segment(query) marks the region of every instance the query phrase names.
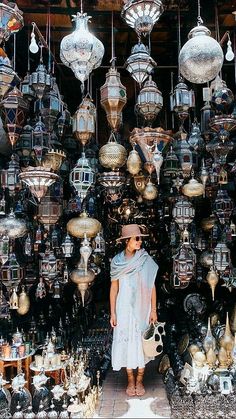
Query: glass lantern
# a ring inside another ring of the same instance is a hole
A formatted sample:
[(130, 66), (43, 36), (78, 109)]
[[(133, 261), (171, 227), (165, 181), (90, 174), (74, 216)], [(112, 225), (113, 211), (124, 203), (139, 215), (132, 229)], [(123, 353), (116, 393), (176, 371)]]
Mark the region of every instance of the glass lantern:
[(38, 206), (38, 219), (42, 224), (47, 226), (49, 228), (50, 225), (55, 225), (61, 216), (62, 214), (62, 206), (58, 199), (57, 199), (53, 196), (52, 196), (50, 191), (48, 191), (46, 195), (40, 202)]
[(172, 145), (170, 148), (170, 150), (166, 155), (164, 159), (164, 162), (163, 173), (165, 177), (175, 177), (180, 171), (180, 166), (178, 158), (174, 152), (173, 149)]
[(58, 272), (58, 261), (55, 256), (53, 251), (49, 251), (49, 248), (47, 248), (45, 252), (44, 256), (40, 262), (40, 275), (46, 280), (51, 280), (55, 278), (57, 276)]
[(77, 110), (72, 119), (72, 130), (75, 137), (80, 141), (83, 146), (87, 144), (95, 133), (96, 115), (96, 108), (88, 94), (83, 100)]
[(0, 99), (2, 99), (8, 91), (8, 90), (16, 85), (18, 85), (20, 81), (20, 79), (13, 69), (11, 63), (4, 50), (0, 48)]
[(213, 256), (214, 266), (217, 270), (217, 271), (224, 272), (231, 264), (231, 260), (230, 251), (226, 244), (222, 242), (221, 242), (217, 244), (213, 252)]
[(4, 285), (9, 289), (13, 286), (17, 286), (23, 278), (24, 276), (24, 268), (21, 267), (17, 261), (15, 253), (11, 252), (9, 258), (2, 266), (1, 269), (1, 280)]
[(52, 84), (51, 75), (47, 72), (46, 68), (42, 62), (41, 62), (37, 68), (35, 72), (33, 72), (30, 76), (30, 85), (35, 92), (35, 95), (36, 93), (38, 99), (42, 99), (43, 95), (45, 94), (47, 90), (49, 90)]
[(177, 253), (173, 257), (173, 267), (174, 283), (174, 287), (185, 288), (193, 277), (195, 272), (196, 262), (196, 256), (193, 250), (190, 245), (189, 240), (189, 232), (183, 238), (183, 242), (180, 247)]
[(135, 45), (132, 49), (130, 57), (127, 60), (125, 64), (126, 69), (127, 69), (136, 82), (140, 85), (143, 83), (152, 72), (154, 68), (157, 64), (156, 63), (149, 54), (148, 47), (146, 47), (143, 43), (139, 42), (139, 43)]
[(163, 106), (163, 99), (162, 94), (157, 87), (156, 83), (152, 79), (150, 75), (148, 82), (146, 81), (138, 96), (136, 106), (136, 111), (144, 118), (147, 123), (151, 125), (156, 118)]
[(215, 200), (214, 203), (214, 211), (218, 218), (221, 224), (224, 224), (229, 222), (232, 213), (233, 207), (233, 202), (229, 196), (227, 190), (219, 189)]
[(61, 107), (61, 102), (59, 90), (54, 77), (52, 80), (52, 86), (49, 91), (45, 93), (41, 101), (41, 106), (40, 113), (44, 122), (46, 129), (50, 132), (52, 132), (54, 128), (55, 124), (60, 113)]
[(162, 0), (130, 0), (123, 2), (125, 3), (122, 10), (121, 15), (125, 21), (130, 27), (135, 29), (136, 32), (139, 37), (143, 34), (145, 36), (151, 33), (152, 29), (155, 24), (159, 19), (164, 10), (164, 8)]
[(172, 215), (173, 215), (175, 221), (178, 225), (181, 230), (182, 230), (186, 227), (193, 221), (195, 214), (195, 210), (191, 203), (185, 198), (183, 197), (179, 197), (173, 209)]
[(179, 82), (176, 86), (173, 93), (171, 93), (170, 98), (170, 105), (171, 111), (175, 111), (178, 116), (181, 122), (181, 125), (183, 125), (184, 120), (188, 117), (190, 109), (195, 107), (195, 96), (193, 91), (188, 89), (187, 85), (186, 85), (183, 80), (180, 76), (179, 81)]
[(63, 242), (61, 246), (63, 254), (65, 258), (70, 258), (72, 256), (74, 248), (74, 244), (72, 239), (69, 234), (67, 234), (64, 241)]
[(10, 160), (8, 169), (3, 169), (0, 176), (1, 180), (1, 185), (4, 189), (8, 188), (10, 195), (14, 195), (15, 191), (21, 189), (21, 184), (19, 180), (20, 167), (19, 163), (18, 158), (14, 153), (11, 157), (11, 162)]
[(69, 179), (71, 184), (75, 189), (81, 199), (85, 198), (89, 189), (94, 182), (95, 178), (95, 173), (89, 164), (84, 152), (83, 152), (81, 157), (72, 171), (71, 171)]
[(24, 126), (24, 127), (18, 141), (17, 142), (15, 149), (17, 154), (20, 158), (20, 160), (24, 165), (28, 165), (29, 164), (32, 151), (32, 149), (33, 127), (28, 124)]

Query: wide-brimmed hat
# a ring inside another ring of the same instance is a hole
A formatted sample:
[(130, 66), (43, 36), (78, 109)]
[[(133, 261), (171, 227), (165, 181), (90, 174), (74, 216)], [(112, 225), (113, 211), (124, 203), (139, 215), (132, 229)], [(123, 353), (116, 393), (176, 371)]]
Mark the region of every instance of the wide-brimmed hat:
[(142, 233), (138, 224), (128, 224), (130, 225), (125, 225), (122, 227), (121, 236), (115, 241), (118, 241), (129, 238), (139, 236), (144, 237), (148, 236), (148, 234), (144, 234)]

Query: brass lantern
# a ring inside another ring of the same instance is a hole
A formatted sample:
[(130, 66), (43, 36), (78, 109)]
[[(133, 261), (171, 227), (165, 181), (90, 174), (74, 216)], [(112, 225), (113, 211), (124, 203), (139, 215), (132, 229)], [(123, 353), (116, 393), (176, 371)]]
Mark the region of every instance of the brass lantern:
[(146, 81), (138, 96), (136, 105), (136, 109), (139, 114), (144, 118), (147, 123), (151, 125), (156, 118), (163, 106), (163, 99), (162, 94), (157, 87), (156, 83), (152, 79), (150, 75), (148, 82)]
[(30, 86), (32, 87), (36, 94), (38, 99), (42, 99), (43, 95), (47, 92), (46, 91), (50, 89), (52, 81), (51, 80), (51, 75), (47, 72), (46, 68), (42, 62), (40, 62), (35, 72), (33, 72), (30, 76)]
[(179, 197), (173, 209), (173, 216), (175, 221), (178, 225), (180, 229), (184, 229), (186, 227), (193, 221), (195, 214), (195, 210), (191, 203), (185, 198), (183, 197)]
[(213, 252), (213, 256), (214, 266), (215, 267), (217, 271), (224, 272), (231, 264), (230, 250), (226, 245), (224, 242), (221, 242), (217, 244)]
[(66, 155), (64, 152), (64, 151), (52, 148), (53, 149), (48, 150), (46, 154), (44, 155), (42, 163), (42, 166), (50, 170), (57, 172), (60, 170), (62, 164), (66, 157)]
[(6, 129), (9, 140), (12, 146), (14, 146), (18, 139), (21, 133), (27, 112), (28, 112), (28, 103), (24, 100), (23, 95), (15, 86), (14, 89), (7, 94), (0, 104), (2, 119), (3, 117), (3, 124)]
[(173, 257), (173, 283), (174, 287), (179, 288), (185, 288), (193, 277), (195, 272), (196, 262), (196, 256), (193, 250), (190, 245), (189, 238), (189, 234), (186, 229), (183, 234), (183, 241), (179, 248), (177, 252)]
[(195, 107), (195, 98), (194, 93), (192, 90), (188, 90), (188, 88), (181, 77), (180, 76), (179, 81), (179, 82), (176, 86), (170, 97), (170, 105), (171, 111), (177, 112), (176, 113), (180, 120), (182, 125), (184, 121), (188, 116), (189, 114), (189, 110), (194, 107)]
[(58, 199), (53, 196), (49, 190), (46, 195), (47, 196), (43, 197), (38, 206), (38, 213), (37, 217), (40, 222), (44, 225), (49, 227), (51, 225), (55, 225), (61, 216), (62, 214), (62, 205)]
[(68, 233), (74, 237), (80, 238), (84, 238), (85, 233), (88, 238), (90, 238), (95, 237), (98, 232), (101, 231), (101, 225), (99, 221), (93, 218), (89, 217), (86, 213), (87, 212), (82, 212), (79, 217), (75, 218), (72, 218), (67, 224), (67, 229)]
[(133, 175), (137, 175), (140, 171), (142, 166), (142, 162), (138, 152), (136, 151), (134, 147), (133, 146), (133, 150), (130, 151), (127, 161), (127, 169), (129, 173)]
[(20, 82), (20, 79), (13, 69), (11, 65), (10, 61), (5, 52), (1, 47), (0, 50), (0, 99), (2, 99), (10, 88), (15, 86), (16, 85)]
[(19, 179), (26, 184), (29, 188), (32, 194), (40, 201), (41, 198), (45, 196), (48, 188), (50, 186), (56, 181), (59, 179), (59, 176), (51, 171), (46, 169), (45, 168), (41, 166), (33, 167), (30, 166), (26, 168), (19, 174)]
[(11, 162), (10, 160), (8, 169), (5, 169), (1, 170), (0, 179), (1, 177), (1, 186), (4, 188), (8, 188), (9, 190), (10, 195), (14, 194), (16, 190), (22, 189), (21, 188), (21, 183), (19, 179), (20, 167), (19, 163), (18, 158), (14, 153), (11, 157)]
[(82, 102), (78, 108), (72, 119), (72, 130), (74, 135), (76, 139), (80, 141), (82, 145), (86, 145), (90, 140), (95, 133), (96, 115), (96, 108), (93, 103), (89, 95), (88, 95), (83, 98)]
[(153, 69), (157, 65), (156, 63), (149, 54), (148, 48), (142, 43), (140, 41), (139, 43), (135, 45), (132, 49), (130, 57), (127, 60), (125, 64), (126, 69), (127, 69), (136, 82), (140, 85), (144, 82), (151, 73)]
[(182, 188), (182, 190), (183, 194), (189, 197), (196, 197), (200, 196), (204, 194), (204, 185), (196, 180), (193, 176), (189, 181), (189, 182), (185, 184)]
[(104, 187), (106, 201), (114, 204), (120, 201), (123, 191), (124, 184), (125, 186), (126, 179), (125, 175), (120, 171), (112, 171), (110, 172), (104, 172), (99, 174), (98, 180), (100, 184)]
[(18, 218), (16, 218), (14, 213), (12, 210), (9, 215), (6, 216), (0, 220), (0, 235), (2, 235), (7, 234), (10, 239), (14, 239), (23, 237), (27, 232), (27, 226), (25, 220)]
[(120, 75), (114, 66), (112, 66), (106, 75), (106, 81), (104, 85), (100, 88), (101, 96), (101, 104), (105, 111), (111, 129), (115, 131), (119, 129), (121, 123), (122, 117), (122, 110), (125, 105), (127, 101), (126, 90), (125, 86), (123, 86), (120, 80)]
[(106, 168), (114, 170), (118, 169), (125, 165), (127, 158), (127, 153), (125, 147), (118, 143), (114, 134), (115, 133), (112, 133), (107, 143), (100, 148), (99, 153), (99, 160), (101, 165)]
[(16, 287), (24, 277), (24, 268), (21, 267), (18, 262), (16, 258), (16, 255), (12, 252), (10, 255), (8, 260), (2, 265), (1, 270), (1, 280), (8, 290), (9, 291), (13, 286)]
[(71, 184), (74, 188), (78, 194), (79, 197), (83, 200), (86, 196), (89, 189), (94, 183), (95, 178), (95, 174), (94, 170), (90, 167), (88, 160), (86, 157), (84, 152), (83, 152), (81, 157), (77, 162), (76, 166), (74, 168), (70, 173), (69, 180)]
[(219, 189), (215, 200), (214, 203), (214, 212), (217, 216), (221, 224), (224, 224), (229, 222), (232, 212), (234, 207), (233, 202), (229, 196), (227, 191), (222, 189)]

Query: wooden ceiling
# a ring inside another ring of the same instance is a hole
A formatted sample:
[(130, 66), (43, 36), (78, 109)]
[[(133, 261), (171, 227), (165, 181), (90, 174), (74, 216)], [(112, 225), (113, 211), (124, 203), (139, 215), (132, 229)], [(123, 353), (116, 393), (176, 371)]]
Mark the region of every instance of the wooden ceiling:
[[(56, 58), (57, 63), (56, 70), (59, 85), (71, 110), (75, 110), (79, 102), (80, 83), (75, 78), (71, 70), (66, 68), (60, 61), (59, 52), (61, 39), (73, 31), (73, 24), (70, 17), (80, 10), (80, 0), (17, 0), (18, 7), (24, 12), (24, 19), (25, 25), (23, 29), (17, 36), (17, 70), (22, 77), (27, 71), (28, 42), (32, 27), (31, 23), (35, 21), (45, 37), (47, 17), (49, 10), (51, 15), (51, 48)], [(105, 69), (109, 67), (111, 55), (111, 17), (113, 12), (114, 16), (115, 38), (115, 53), (122, 78), (122, 82), (127, 86), (130, 100), (135, 95), (135, 85), (123, 66), (131, 51), (132, 46), (137, 42), (137, 34), (121, 19), (120, 14), (124, 0), (83, 0), (83, 8), (91, 17), (90, 29), (103, 43), (106, 51), (101, 68), (95, 71), (93, 77), (94, 88), (93, 95), (97, 97), (99, 88), (105, 81)], [(174, 72), (175, 81), (177, 77), (178, 51), (177, 33), (178, 29), (178, 7), (180, 7), (181, 29), (181, 43), (186, 43), (188, 31), (196, 25), (197, 13), (197, 0), (164, 0), (165, 11), (153, 29), (151, 36), (151, 54), (158, 65), (155, 75), (157, 83), (164, 95), (168, 95), (170, 91), (170, 73)], [(236, 0), (201, 0), (201, 14), (205, 25), (211, 30), (214, 37), (218, 15), (220, 38), (229, 30), (234, 45), (236, 34), (236, 20), (232, 13), (236, 8)], [(231, 89), (235, 89), (234, 63), (225, 63), (223, 69), (223, 76)], [(39, 57), (30, 54), (30, 65), (32, 70), (36, 67)], [(47, 55), (45, 51), (45, 61), (47, 61)], [(226, 42), (223, 48), (226, 52)], [(11, 44), (8, 49), (11, 50)]]

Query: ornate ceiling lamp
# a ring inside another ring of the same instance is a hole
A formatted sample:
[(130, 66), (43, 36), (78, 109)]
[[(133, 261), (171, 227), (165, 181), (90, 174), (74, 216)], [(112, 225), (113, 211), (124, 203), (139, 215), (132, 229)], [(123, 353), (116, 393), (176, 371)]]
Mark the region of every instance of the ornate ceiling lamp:
[(95, 179), (95, 173), (94, 171), (89, 164), (88, 160), (86, 157), (84, 152), (83, 151), (81, 158), (78, 160), (76, 165), (72, 171), (70, 172), (69, 181), (76, 191), (78, 195), (82, 200), (86, 197), (87, 193), (90, 188), (94, 183)]
[(149, 75), (149, 80), (145, 82), (144, 86), (141, 90), (138, 96), (136, 106), (136, 112), (144, 118), (148, 125), (152, 124), (161, 110), (163, 106), (163, 99), (162, 94), (157, 87), (156, 83), (152, 79)]
[(19, 179), (26, 184), (29, 188), (32, 194), (33, 195), (40, 201), (42, 197), (46, 195), (47, 190), (49, 186), (59, 179), (59, 176), (51, 171), (47, 170), (43, 167), (42, 166), (32, 167), (30, 166), (26, 168), (19, 174)]
[(164, 10), (163, 3), (161, 0), (128, 0), (123, 7), (121, 14), (122, 17), (130, 27), (134, 28), (138, 36), (144, 35), (145, 36), (150, 34), (155, 24), (159, 19)]
[(84, 81), (88, 79), (90, 73), (95, 69), (100, 66), (105, 52), (102, 42), (95, 37), (88, 29), (88, 24), (90, 17), (85, 13), (83, 13), (82, 6), (82, 1), (81, 4), (81, 12), (77, 12), (77, 15), (73, 15), (73, 19), (76, 23), (75, 31), (63, 38), (60, 47), (60, 57), (62, 61), (67, 67), (71, 68), (75, 75), (81, 82), (84, 87)]
[(23, 94), (15, 86), (12, 91), (10, 91), (0, 103), (0, 108), (4, 126), (7, 131), (8, 138), (12, 146), (14, 146), (18, 139), (21, 133), (25, 120), (26, 114), (28, 111), (28, 104), (23, 97)]
[(0, 235), (3, 235), (2, 236), (6, 234), (10, 239), (14, 239), (23, 237), (27, 232), (28, 231), (26, 223), (23, 219), (17, 219), (13, 211), (11, 211), (9, 215), (5, 217), (0, 220)]
[(107, 202), (114, 204), (120, 201), (122, 197), (122, 190), (125, 184), (126, 180), (126, 178), (124, 174), (120, 171), (115, 170), (117, 171), (106, 172), (100, 173), (98, 179), (99, 184), (104, 187), (105, 193), (105, 197)]
[(0, 32), (0, 43), (7, 41), (10, 38), (11, 34), (17, 33), (24, 25), (23, 16), (23, 12), (19, 10), (18, 5), (11, 2), (5, 1), (7, 2), (1, 3), (0, 4), (0, 19), (1, 23)]
[(84, 147), (87, 144), (95, 133), (96, 115), (96, 108), (89, 94), (87, 94), (83, 99), (72, 119), (72, 130), (75, 138), (79, 140)]
[[(146, 162), (151, 162), (153, 156), (152, 153), (152, 149), (155, 148), (155, 145), (158, 145), (159, 152), (161, 152), (166, 144), (173, 141), (173, 139), (170, 135), (170, 132), (166, 131), (160, 127), (156, 128), (144, 127), (146, 128), (135, 128), (131, 133), (130, 137), (130, 141), (131, 145), (135, 146), (136, 144), (140, 147)], [(155, 171), (155, 167), (153, 164), (153, 168)]]
[(96, 236), (99, 231), (100, 233), (101, 229), (101, 225), (99, 221), (93, 218), (88, 216), (85, 211), (80, 214), (80, 216), (76, 218), (72, 218), (67, 224), (67, 232), (72, 236), (78, 238), (84, 238), (85, 233), (88, 239)]
[(20, 79), (13, 69), (10, 61), (5, 52), (1, 47), (0, 50), (0, 98), (1, 100), (10, 88), (15, 86), (15, 85), (19, 84), (20, 80)]
[(127, 153), (125, 147), (118, 143), (115, 136), (113, 132), (112, 132), (107, 143), (99, 149), (99, 161), (102, 166), (109, 169), (115, 170), (120, 168), (125, 165), (127, 158)]
[(222, 67), (224, 59), (222, 48), (218, 42), (210, 36), (211, 34), (210, 30), (206, 27), (202, 25), (203, 21), (200, 15), (200, 0), (198, 0), (198, 15), (197, 26), (190, 31), (188, 37), (189, 39), (182, 48), (179, 55), (179, 59), (180, 73), (190, 82), (199, 84), (208, 82), (214, 79), (220, 71)]
[(156, 63), (149, 54), (149, 52), (148, 48), (144, 44), (139, 41), (139, 43), (135, 45), (132, 49), (130, 57), (127, 60), (125, 64), (126, 69), (127, 69), (136, 82), (140, 85), (142, 85), (142, 84), (152, 72), (154, 67), (158, 66), (157, 65)]

